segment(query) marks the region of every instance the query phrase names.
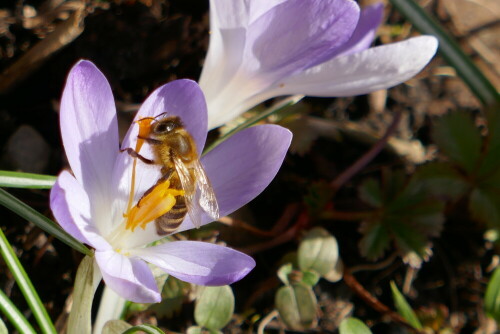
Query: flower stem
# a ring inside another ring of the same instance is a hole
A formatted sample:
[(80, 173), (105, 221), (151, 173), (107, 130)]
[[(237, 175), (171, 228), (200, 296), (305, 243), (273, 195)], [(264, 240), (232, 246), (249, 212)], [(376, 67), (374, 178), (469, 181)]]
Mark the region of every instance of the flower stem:
[(46, 334), (47, 333), (56, 334), (56, 330), (34, 287), (11, 246), (2, 230), (0, 228), (0, 252), (5, 262), (9, 268), (35, 317), (40, 327), (42, 333)]

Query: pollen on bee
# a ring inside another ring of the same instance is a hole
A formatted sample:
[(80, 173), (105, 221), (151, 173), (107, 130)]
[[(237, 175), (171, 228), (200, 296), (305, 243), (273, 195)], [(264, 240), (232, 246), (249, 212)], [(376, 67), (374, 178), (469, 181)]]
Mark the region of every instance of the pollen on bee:
[(134, 231), (137, 226), (140, 226), (144, 230), (149, 222), (151, 222), (170, 211), (176, 202), (176, 196), (184, 196), (184, 190), (174, 189), (170, 188), (170, 182), (167, 180), (157, 184), (151, 189), (138, 201), (136, 205), (129, 210), (124, 216), (126, 219), (126, 229)]

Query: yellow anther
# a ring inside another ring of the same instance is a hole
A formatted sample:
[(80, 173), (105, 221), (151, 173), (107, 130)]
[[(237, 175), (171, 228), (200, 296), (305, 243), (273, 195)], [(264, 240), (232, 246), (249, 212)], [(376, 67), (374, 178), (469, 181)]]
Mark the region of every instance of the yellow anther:
[(149, 222), (151, 222), (165, 214), (172, 209), (176, 202), (175, 196), (184, 196), (184, 191), (182, 190), (169, 188), (171, 183), (167, 180), (158, 184), (142, 197), (136, 205), (129, 210), (130, 211), (124, 215), (127, 219), (126, 225), (126, 229), (134, 230), (137, 226), (139, 226), (144, 229)]

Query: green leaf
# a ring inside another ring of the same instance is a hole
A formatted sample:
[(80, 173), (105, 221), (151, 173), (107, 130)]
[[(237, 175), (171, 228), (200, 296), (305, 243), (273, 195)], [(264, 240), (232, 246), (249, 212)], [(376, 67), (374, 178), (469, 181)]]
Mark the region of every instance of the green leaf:
[(73, 302), (71, 311), (68, 320), (68, 333), (91, 333), (92, 326), (91, 325), (91, 310), (94, 293), (97, 285), (96, 279), (100, 280), (99, 275), (94, 275), (94, 257), (85, 256), (78, 268), (76, 275), (73, 296)]
[(188, 328), (186, 333), (189, 334), (203, 334), (203, 328), (198, 326), (192, 326)]
[(449, 64), (454, 67), (458, 74), (481, 101), (488, 106), (493, 106), (497, 104), (500, 99), (500, 96), (495, 88), (471, 60), (462, 50), (458, 44), (449, 34), (444, 31), (442, 27), (413, 0), (389, 0), (421, 33), (437, 36), (439, 43), (439, 51)]
[(215, 330), (207, 330), (202, 327), (198, 326), (192, 326), (188, 328), (186, 332), (188, 334), (207, 334), (205, 333), (214, 334), (222, 334), (223, 332)]
[(316, 298), (311, 288), (303, 283), (295, 283), (290, 285), (281, 287), (277, 292), (275, 298), (275, 303), (281, 318), (288, 328), (295, 330), (303, 330), (312, 327), (316, 321), (317, 303)]
[(434, 139), (440, 150), (448, 156), (452, 161), (456, 163), (471, 174), (477, 166), (481, 153), (482, 139), (479, 131), (470, 115), (464, 112), (452, 112), (443, 116), (435, 123), (432, 134)]
[(298, 262), (299, 268), (303, 271), (310, 270), (314, 270), (320, 275), (325, 275), (333, 269), (338, 260), (338, 245), (336, 239), (326, 230), (320, 227), (316, 227), (309, 231), (301, 242), (298, 249)]
[(391, 280), (390, 284), (394, 303), (399, 314), (414, 328), (418, 330), (422, 330), (422, 325), (417, 317), (415, 313), (404, 297), (397, 288), (395, 283)]
[(486, 109), (485, 114), (486, 114), (488, 131), (486, 140), (487, 146), (487, 155), (491, 156), (492, 160), (496, 162), (496, 165), (500, 164), (499, 159), (500, 161), (500, 101), (495, 105), (493, 105)]
[(342, 260), (339, 258), (334, 268), (329, 272), (325, 275), (322, 276), (324, 279), (330, 282), (334, 283), (340, 281), (343, 277), (344, 270), (344, 266)]
[(486, 313), (498, 323), (500, 323), (500, 267), (497, 267), (492, 275), (488, 284), (486, 290), (484, 301)]
[(359, 246), (361, 255), (369, 259), (374, 260), (378, 259), (384, 254), (385, 250), (389, 248), (389, 244), (390, 238), (389, 232), (383, 224), (379, 221), (375, 222), (366, 222), (362, 224), (361, 228), (361, 232), (363, 235), (359, 243)]
[(2, 230), (0, 228), (0, 249), (2, 256), (10, 271), (14, 277), (18, 286), (27, 302), (41, 329), (42, 333), (47, 334), (45, 333), (55, 334), (56, 332), (53, 324), (34, 287), (19, 260)]
[(35, 189), (51, 189), (56, 180), (56, 177), (47, 175), (17, 172), (0, 170), (0, 187), (28, 188)]
[[(4, 315), (17, 330), (19, 333), (30, 334), (36, 334), (34, 329), (25, 317), (14, 304), (1, 289), (0, 291), (0, 310)], [(0, 334), (4, 333), (0, 328)], [(2, 324), (4, 325), (2, 320)]]
[(37, 321), (42, 333), (47, 334), (47, 333), (54, 334), (56, 333), (54, 326), (29, 277), (20, 263), (15, 253), (2, 230), (0, 228), (0, 251), (3, 258), (27, 302)]
[(228, 324), (234, 312), (234, 296), (230, 286), (222, 286), (218, 287), (202, 287), (200, 295), (197, 299), (194, 314), (195, 319), (198, 325), (205, 327), (212, 330), (219, 330)]
[(78, 251), (86, 255), (92, 255), (91, 251), (81, 243), (59, 227), (56, 223), (41, 214), (4, 190), (0, 188), (0, 204), (27, 220), (32, 222), (40, 228), (68, 245)]
[(339, 334), (372, 334), (371, 330), (360, 320), (356, 318), (350, 317), (351, 318), (347, 318), (342, 321), (339, 327)]
[(172, 276), (169, 276), (163, 286), (162, 295), (162, 300), (160, 303), (152, 304), (149, 309), (154, 312), (160, 317), (172, 318), (175, 314), (180, 312), (185, 299), (191, 288), (190, 284), (179, 280)]
[(291, 263), (286, 263), (279, 268), (277, 272), (277, 275), (282, 282), (282, 283), (286, 285), (290, 284), (289, 280), (289, 276), (292, 272), (293, 271), (293, 267)]
[(101, 334), (120, 334), (133, 327), (130, 324), (122, 320), (111, 320), (107, 322), (106, 323), (102, 330)]
[(415, 176), (416, 182), (422, 183), (424, 190), (432, 193), (432, 194), (441, 198), (449, 199), (454, 201), (459, 199), (465, 195), (470, 186), (465, 178), (455, 169), (450, 164), (444, 163), (434, 162), (419, 167), (416, 172)]
[(302, 277), (301, 282), (311, 287), (314, 287), (318, 282), (320, 278), (320, 277), (316, 271), (312, 271), (306, 270), (308, 271), (302, 271)]
[(378, 208), (383, 205), (383, 197), (379, 182), (373, 178), (369, 178), (363, 182), (360, 186), (358, 190), (360, 199), (373, 207)]
[(486, 225), (495, 228), (500, 228), (500, 193), (493, 189), (481, 188), (477, 188), (472, 191), (469, 200), (469, 210), (473, 219)]
[(309, 212), (312, 216), (316, 216), (320, 214), (331, 199), (334, 192), (331, 187), (327, 182), (323, 181), (317, 181), (319, 182), (314, 182), (307, 188), (307, 193), (304, 197), (304, 202), (306, 205)]
[(409, 264), (415, 268), (420, 268), (422, 262), (428, 260), (428, 256), (433, 253), (429, 249), (427, 240), (425, 236), (413, 227), (406, 224), (397, 224), (397, 223), (392, 226), (392, 230), (398, 247), (402, 253), (404, 262)]
[(153, 325), (147, 324), (141, 324), (143, 325), (138, 325), (130, 328), (123, 332), (123, 334), (145, 333), (148, 334), (165, 334), (161, 329)]

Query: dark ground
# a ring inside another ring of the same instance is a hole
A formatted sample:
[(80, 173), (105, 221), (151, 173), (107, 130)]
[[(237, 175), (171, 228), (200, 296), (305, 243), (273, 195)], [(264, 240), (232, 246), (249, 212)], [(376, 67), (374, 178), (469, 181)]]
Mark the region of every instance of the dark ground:
[[(83, 58), (93, 61), (105, 74), (113, 88), (124, 130), (137, 107), (153, 89), (166, 82), (179, 78), (198, 79), (208, 42), (208, 5), (206, 1), (185, 0), (159, 1), (87, 1), (86, 5), (77, 1), (64, 7), (57, 0), (4, 2), (0, 4), (0, 92), (0, 142), (2, 146), (1, 169), (56, 175), (66, 165), (58, 128), (58, 103), (67, 73), (76, 60)], [(358, 199), (356, 187), (369, 176), (380, 177), (380, 169), (400, 167), (411, 173), (415, 166), (433, 157), (435, 150), (429, 134), (433, 119), (450, 110), (466, 110), (478, 115), (481, 105), (440, 58), (436, 58), (417, 78), (388, 91), (387, 98), (381, 93), (345, 99), (305, 99), (300, 106), (309, 114), (327, 120), (332, 132), (339, 131), (340, 136), (321, 136), (310, 143), (305, 139), (308, 129), (296, 129), (297, 144), (292, 148), (278, 176), (266, 191), (241, 212), (241, 219), (263, 230), (271, 230), (287, 207), (295, 203), (301, 206), (311, 183), (330, 181), (347, 168), (383, 134), (396, 110), (404, 110), (395, 137), (407, 151), (386, 150), (342, 187), (330, 204), (340, 211), (353, 211), (366, 209)], [(477, 329), (491, 332), (491, 322), (486, 320), (481, 305), (495, 250), (483, 240), (484, 227), (472, 222), (461, 204), (449, 208), (442, 236), (433, 240), (434, 256), (418, 270), (411, 269), (398, 258), (390, 259), (390, 250), (378, 263), (388, 258), (379, 268), (355, 273), (356, 279), (382, 303), (394, 309), (388, 284), (393, 279), (400, 287), (409, 280), (407, 296), (415, 310), (428, 313), (436, 330), (448, 327), (454, 332), (471, 333)], [(295, 216), (284, 224), (284, 229), (299, 228), (288, 240), (276, 241), (278, 235), (258, 236), (236, 227), (214, 226), (221, 234), (220, 239), (253, 255), (257, 261), (257, 267), (248, 277), (233, 286), (236, 297), (236, 315), (224, 333), (255, 332), (258, 320), (272, 311), (275, 291), (279, 285), (275, 272), (284, 253), (295, 250), (302, 231), (316, 225), (324, 226), (337, 238), (342, 259), (347, 269), (371, 262), (359, 254), (359, 222), (328, 219), (309, 221), (307, 225), (296, 225)], [(71, 291), (76, 270), (81, 258), (79, 254), (12, 213), (2, 209), (0, 225), (13, 245), (53, 319), (64, 314), (64, 303)], [(320, 304), (319, 323), (311, 332), (333, 333), (341, 318), (351, 314), (371, 325), (374, 333), (400, 333), (403, 327), (377, 311), (342, 281), (333, 284), (323, 280), (315, 289)], [(44, 42), (51, 32), (77, 12), (86, 18), (80, 23), (84, 31), (73, 41), (42, 59), (38, 68), (17, 67), (13, 65), (36, 44)], [(466, 51), (471, 54), (494, 83), (498, 85), (498, 66), (487, 62), (492, 57), (479, 52), (467, 35), (469, 27), (465, 28), (452, 3), (434, 0), (425, 2), (448, 28), (460, 37)], [(162, 327), (182, 333), (192, 322), (192, 304), (185, 303), (178, 315), (171, 320), (144, 313), (130, 320), (156, 322)], [(412, 30), (396, 12), (387, 7), (388, 23), (380, 31), (378, 43), (407, 38)], [(48, 190), (8, 190), (50, 218)], [(23, 311), (29, 310), (6, 266), (1, 262), (1, 287)], [(476, 34), (488, 48), (492, 36)], [(266, 327), (277, 332), (281, 325), (274, 320)], [(498, 44), (489, 46), (490, 53), (498, 58)], [(498, 24), (481, 31), (498, 34)], [(497, 10), (494, 2), (483, 1), (480, 5)]]

